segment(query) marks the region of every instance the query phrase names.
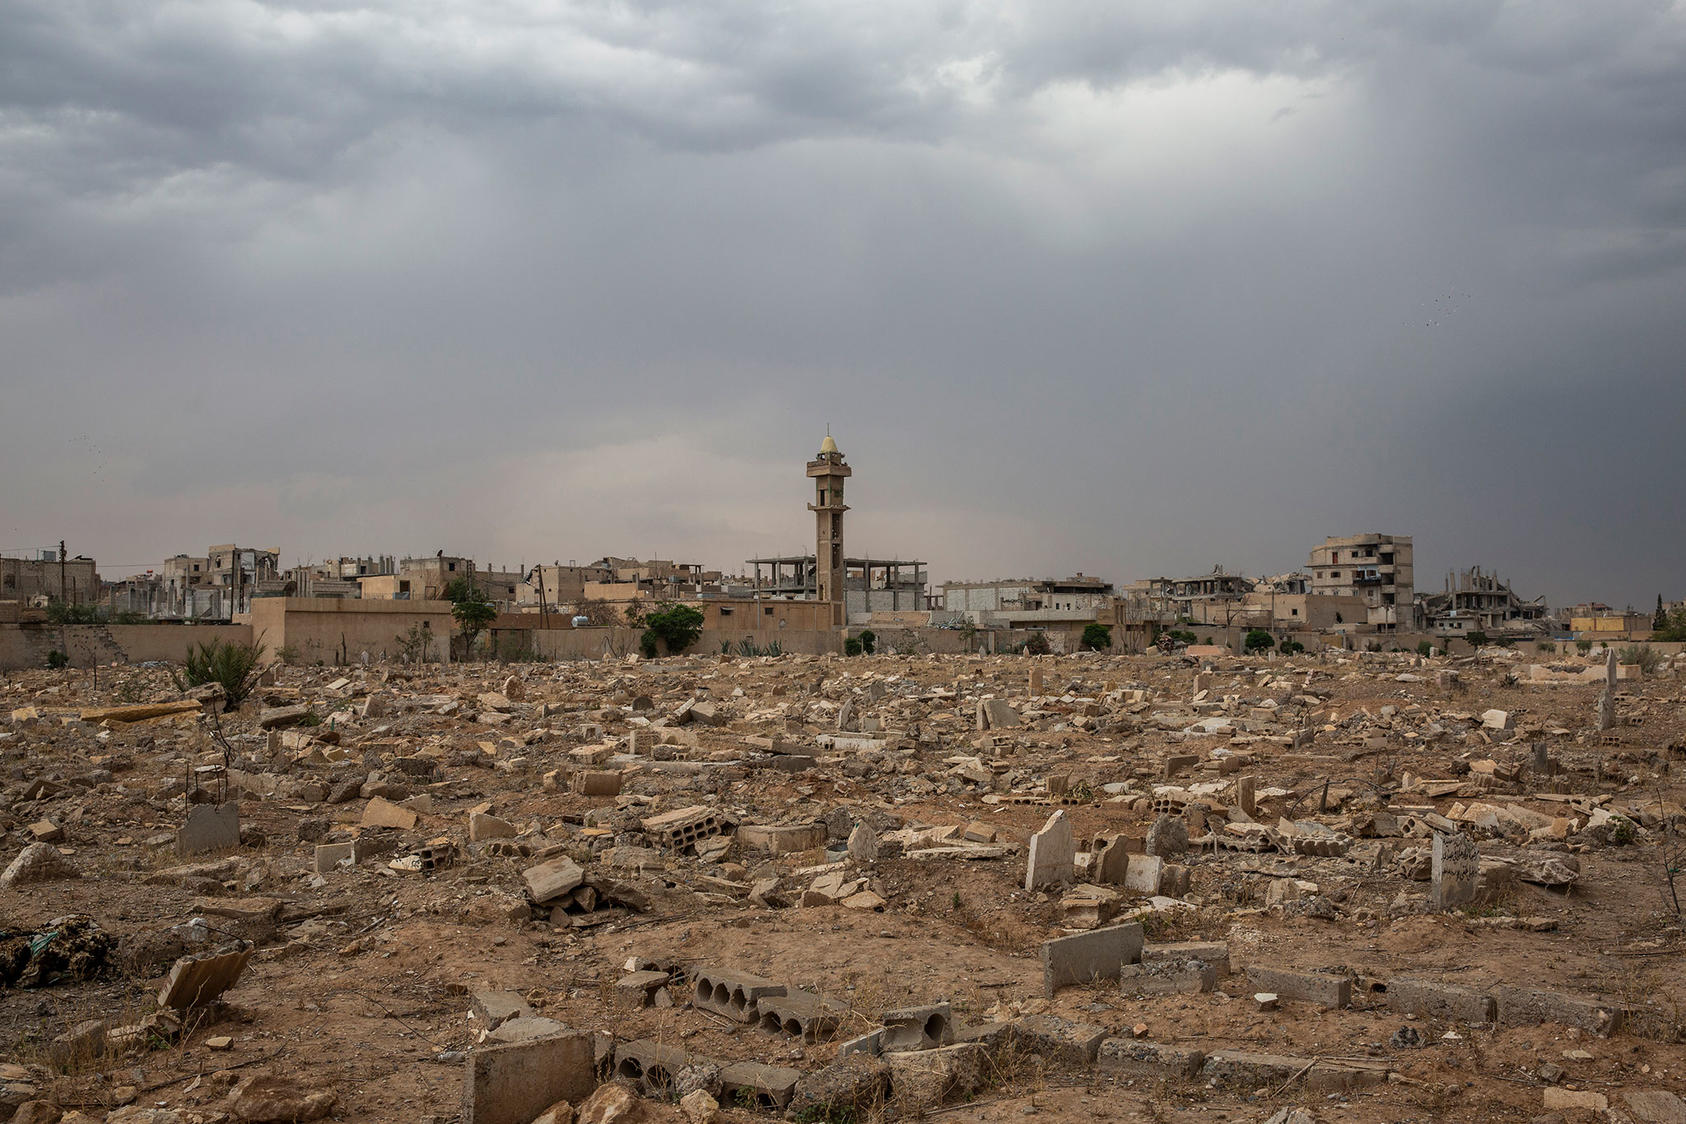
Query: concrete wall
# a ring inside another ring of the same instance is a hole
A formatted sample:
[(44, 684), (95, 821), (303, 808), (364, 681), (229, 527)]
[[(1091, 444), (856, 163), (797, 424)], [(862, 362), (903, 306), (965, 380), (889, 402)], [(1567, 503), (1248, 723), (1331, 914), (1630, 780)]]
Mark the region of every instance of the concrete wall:
[(181, 663), (192, 646), (213, 641), (248, 643), (253, 636), (250, 625), (152, 624), (130, 625), (34, 625), (0, 624), (0, 670), (46, 667), (47, 652), (56, 650), (68, 653), (74, 667), (85, 667), (119, 662), (134, 663), (156, 661)]
[[(540, 629), (536, 628), (495, 628), (491, 630), (490, 651), (510, 655), (525, 651), (548, 660), (615, 659), (638, 653), (641, 630), (596, 627)], [(690, 654), (716, 655), (725, 641), (735, 655), (739, 642), (747, 638), (760, 648), (766, 648), (776, 641), (785, 654), (842, 654), (844, 634), (831, 630), (773, 629), (705, 629)]]
[(255, 598), (249, 615), (252, 634), (264, 643), (271, 658), (283, 648), (293, 649), (298, 663), (357, 663), (365, 651), (372, 660), (399, 657), (402, 636), (415, 626), (424, 627), (435, 638), (429, 658), (449, 662), (448, 645), (455, 628), (450, 602), (419, 600), (354, 600), (299, 598)]

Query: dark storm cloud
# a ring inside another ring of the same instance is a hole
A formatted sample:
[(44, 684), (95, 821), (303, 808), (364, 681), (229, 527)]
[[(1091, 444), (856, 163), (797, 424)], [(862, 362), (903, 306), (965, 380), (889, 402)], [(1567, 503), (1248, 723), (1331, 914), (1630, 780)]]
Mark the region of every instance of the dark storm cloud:
[[(1627, 601), (1680, 590), (1679, 451), (1657, 419), (1686, 415), (1679, 326), (1686, 261), (1686, 15), (1666, 3), (1098, 3), (805, 5), (740, 3), (18, 1), (0, 24), (0, 325), (7, 503), (2, 549), (68, 536), (125, 563), (232, 538), (280, 543), (292, 557), (375, 548), (554, 557), (660, 551), (729, 566), (755, 549), (798, 549), (808, 532), (799, 463), (829, 420), (857, 465), (854, 542), (876, 551), (930, 555), (939, 577), (1081, 569), (1121, 579), (1228, 564), (1257, 572), (1291, 569), (1324, 534), (1415, 532), (1423, 574), (1478, 563), (1515, 575), (1522, 591)], [(1619, 552), (1561, 550), (1577, 508)], [(1616, 458), (1637, 487), (1614, 504), (1598, 465)]]

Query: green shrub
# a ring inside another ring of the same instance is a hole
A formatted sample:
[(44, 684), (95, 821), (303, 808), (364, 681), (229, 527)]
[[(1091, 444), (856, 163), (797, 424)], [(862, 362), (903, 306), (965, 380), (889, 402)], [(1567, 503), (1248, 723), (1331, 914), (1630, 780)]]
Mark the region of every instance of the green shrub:
[(846, 656), (853, 657), (862, 655), (864, 650), (862, 643), (858, 638), (850, 637), (845, 640), (844, 648)]
[(640, 639), (640, 649), (647, 658), (653, 658), (660, 650), (672, 655), (681, 654), (695, 643), (701, 634), (704, 620), (702, 611), (692, 606), (664, 601), (657, 609), (647, 614), (643, 619), (645, 630)]
[(1637, 664), (1645, 675), (1653, 675), (1662, 662), (1662, 654), (1648, 645), (1627, 645), (1618, 651), (1618, 662), (1625, 664)]
[(1244, 641), (1244, 650), (1249, 654), (1269, 649), (1275, 646), (1275, 638), (1265, 629), (1252, 629), (1246, 635)]
[(1279, 647), (1279, 651), (1284, 655), (1293, 655), (1305, 652), (1305, 646), (1301, 643), (1295, 640), (1289, 639), (1282, 642)]
[(1425, 658), (1430, 657), (1434, 649), (1433, 641), (1423, 640), (1418, 643), (1416, 650), (1418, 654)]
[(172, 671), (172, 677), (178, 690), (182, 691), (212, 683), (219, 684), (224, 690), (226, 707), (232, 710), (247, 698), (256, 683), (260, 670), (259, 665), (264, 649), (261, 643), (246, 644), (215, 640), (189, 648), (181, 675)]
[(1046, 634), (1041, 631), (1036, 631), (1025, 641), (1022, 647), (1024, 654), (1035, 656), (1041, 656), (1051, 654), (1052, 650), (1052, 645)]
[(1575, 641), (1577, 650), (1583, 655), (1589, 653), (1593, 644), (1591, 639), (1582, 638)]
[(1111, 628), (1105, 624), (1097, 623), (1090, 623), (1085, 626), (1080, 641), (1080, 647), (1085, 650), (1099, 651), (1109, 649), (1112, 645)]
[(870, 655), (875, 653), (877, 636), (872, 630), (863, 630), (859, 635), (859, 639), (864, 653)]
[(1469, 643), (1476, 646), (1485, 646), (1488, 642), (1488, 638), (1484, 631), (1476, 630), (1466, 634), (1466, 638)]
[(58, 670), (68, 667), (71, 659), (67, 653), (56, 649), (49, 652), (46, 660), (48, 669)]

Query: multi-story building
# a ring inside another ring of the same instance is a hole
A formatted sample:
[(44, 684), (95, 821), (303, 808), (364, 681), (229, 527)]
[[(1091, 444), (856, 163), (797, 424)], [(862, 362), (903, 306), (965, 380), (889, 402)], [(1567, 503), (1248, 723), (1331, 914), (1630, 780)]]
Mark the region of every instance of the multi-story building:
[(941, 589), (941, 609), (947, 613), (964, 615), (974, 623), (982, 625), (1034, 626), (1040, 623), (1094, 621), (1111, 612), (1115, 586), (1109, 581), (1079, 573), (1059, 580), (1026, 578), (944, 583)]
[(1443, 592), (1422, 597), (1423, 618), (1432, 631), (1446, 635), (1462, 635), (1471, 632), (1495, 633), (1540, 631), (1548, 614), (1543, 597), (1526, 602), (1516, 595), (1510, 585), (1494, 574), (1484, 573), (1479, 566), (1447, 575)]
[(37, 597), (77, 604), (94, 602), (100, 598), (101, 586), (94, 560), (80, 556), (72, 558), (63, 556), (60, 551), (46, 549), (35, 552), (35, 558), (0, 558), (0, 600), (28, 601)]
[(1361, 598), (1366, 608), (1366, 624), (1382, 632), (1414, 628), (1414, 587), (1411, 536), (1372, 534), (1328, 538), (1310, 552), (1311, 593)]

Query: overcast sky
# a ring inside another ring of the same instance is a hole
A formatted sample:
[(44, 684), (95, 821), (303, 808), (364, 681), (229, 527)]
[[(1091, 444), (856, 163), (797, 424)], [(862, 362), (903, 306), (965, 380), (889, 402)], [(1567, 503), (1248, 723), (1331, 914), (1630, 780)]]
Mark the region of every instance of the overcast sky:
[(5, 0), (0, 5), (0, 551), (68, 543), (112, 576), (226, 541), (280, 546), (285, 562), (370, 552), (467, 554), (497, 565), (633, 554), (698, 560), (730, 570), (755, 553), (812, 549), (804, 467), (829, 425), (852, 465), (849, 552), (929, 559), (936, 580), (1083, 571), (1119, 581), (1227, 567), (1254, 574), (1294, 569), (1326, 534), (1414, 534), (1419, 591), (1453, 567), (1495, 567), (1525, 595), (1641, 604), (1686, 594), (1686, 5), (1652, 0), (1218, 2), (544, 2), (540, 0)]

